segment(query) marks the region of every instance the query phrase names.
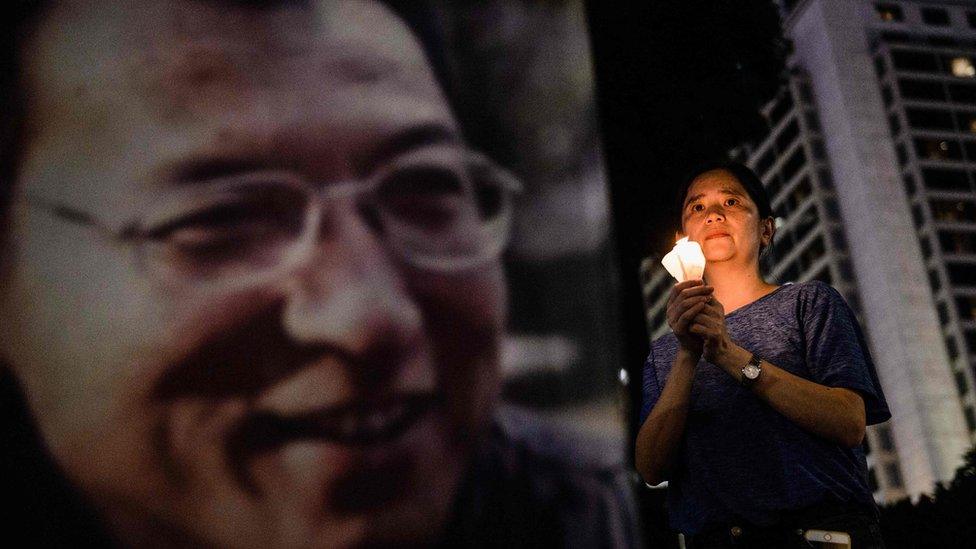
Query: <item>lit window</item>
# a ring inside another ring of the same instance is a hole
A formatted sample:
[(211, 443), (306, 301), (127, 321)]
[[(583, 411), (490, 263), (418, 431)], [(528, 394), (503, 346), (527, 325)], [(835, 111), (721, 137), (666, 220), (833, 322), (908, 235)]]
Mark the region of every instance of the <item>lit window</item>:
[(880, 3), (875, 5), (876, 10), (881, 20), (888, 22), (897, 22), (903, 20), (903, 13), (900, 7), (894, 4)]
[(976, 68), (970, 58), (966, 57), (956, 57), (951, 60), (951, 71), (954, 76), (971, 78), (976, 76)]
[(976, 133), (976, 117), (971, 117), (968, 122), (969, 131), (972, 133)]

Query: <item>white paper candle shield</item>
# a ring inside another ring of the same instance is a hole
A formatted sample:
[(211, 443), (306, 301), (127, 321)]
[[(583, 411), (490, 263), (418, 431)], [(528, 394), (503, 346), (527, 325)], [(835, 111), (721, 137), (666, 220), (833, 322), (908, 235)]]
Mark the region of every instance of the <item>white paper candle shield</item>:
[(705, 265), (705, 258), (698, 242), (689, 241), (686, 236), (676, 242), (672, 250), (663, 258), (662, 263), (670, 274), (679, 282), (702, 278)]

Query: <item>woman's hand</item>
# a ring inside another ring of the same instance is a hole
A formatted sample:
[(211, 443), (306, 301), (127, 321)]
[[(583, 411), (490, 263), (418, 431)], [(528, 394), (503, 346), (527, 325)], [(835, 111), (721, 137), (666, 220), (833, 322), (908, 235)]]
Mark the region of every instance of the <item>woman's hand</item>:
[(704, 338), (689, 331), (693, 320), (704, 309), (708, 300), (712, 298), (713, 288), (704, 284), (702, 280), (690, 280), (675, 284), (671, 291), (667, 306), (667, 321), (683, 349), (697, 357), (702, 355)]
[[(689, 332), (702, 338), (703, 344), (703, 355), (706, 360), (727, 370), (734, 367), (739, 357), (732, 358), (736, 351), (742, 351), (732, 341), (728, 334), (725, 321), (725, 313), (724, 308), (718, 300), (710, 298), (703, 307), (699, 314), (695, 316), (688, 329)], [(737, 373), (729, 371), (734, 375)], [(746, 364), (743, 360), (742, 365)]]

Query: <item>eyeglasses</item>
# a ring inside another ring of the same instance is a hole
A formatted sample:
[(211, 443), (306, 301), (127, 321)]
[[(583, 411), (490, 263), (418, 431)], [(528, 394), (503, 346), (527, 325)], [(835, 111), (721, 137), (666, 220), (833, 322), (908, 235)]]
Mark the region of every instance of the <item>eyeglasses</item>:
[(115, 230), (86, 213), (41, 199), (28, 199), (31, 205), (43, 208), (59, 218), (93, 228), (112, 241), (133, 246), (139, 261), (150, 274), (171, 281), (230, 286), (253, 284), (304, 264), (323, 242), (339, 230), (336, 213), (342, 201), (350, 201), (380, 241), (405, 262), (421, 269), (450, 272), (472, 269), (498, 257), (507, 240), (510, 226), (513, 195), (522, 189), (519, 180), (483, 155), (454, 146), (429, 147), (399, 156), (361, 181), (315, 184), (291, 172), (267, 171), (217, 178), (174, 193), (149, 208), (140, 219)]

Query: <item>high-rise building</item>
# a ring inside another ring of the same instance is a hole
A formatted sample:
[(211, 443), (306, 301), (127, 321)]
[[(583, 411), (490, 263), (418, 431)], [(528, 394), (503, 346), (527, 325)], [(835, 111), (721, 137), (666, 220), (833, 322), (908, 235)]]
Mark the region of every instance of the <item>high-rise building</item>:
[[(823, 280), (838, 288), (862, 322), (894, 418), (868, 431), (870, 479), (879, 502), (930, 492), (937, 481), (951, 478), (967, 448), (976, 440), (976, 168), (976, 1), (931, 1), (803, 0), (781, 2), (785, 33), (795, 44), (788, 83), (763, 111), (770, 130), (762, 141), (731, 152), (759, 173), (771, 194), (779, 232), (767, 259), (766, 274), (775, 282)], [(642, 269), (649, 328), (652, 339), (668, 331), (663, 310), (672, 279), (650, 259)]]

